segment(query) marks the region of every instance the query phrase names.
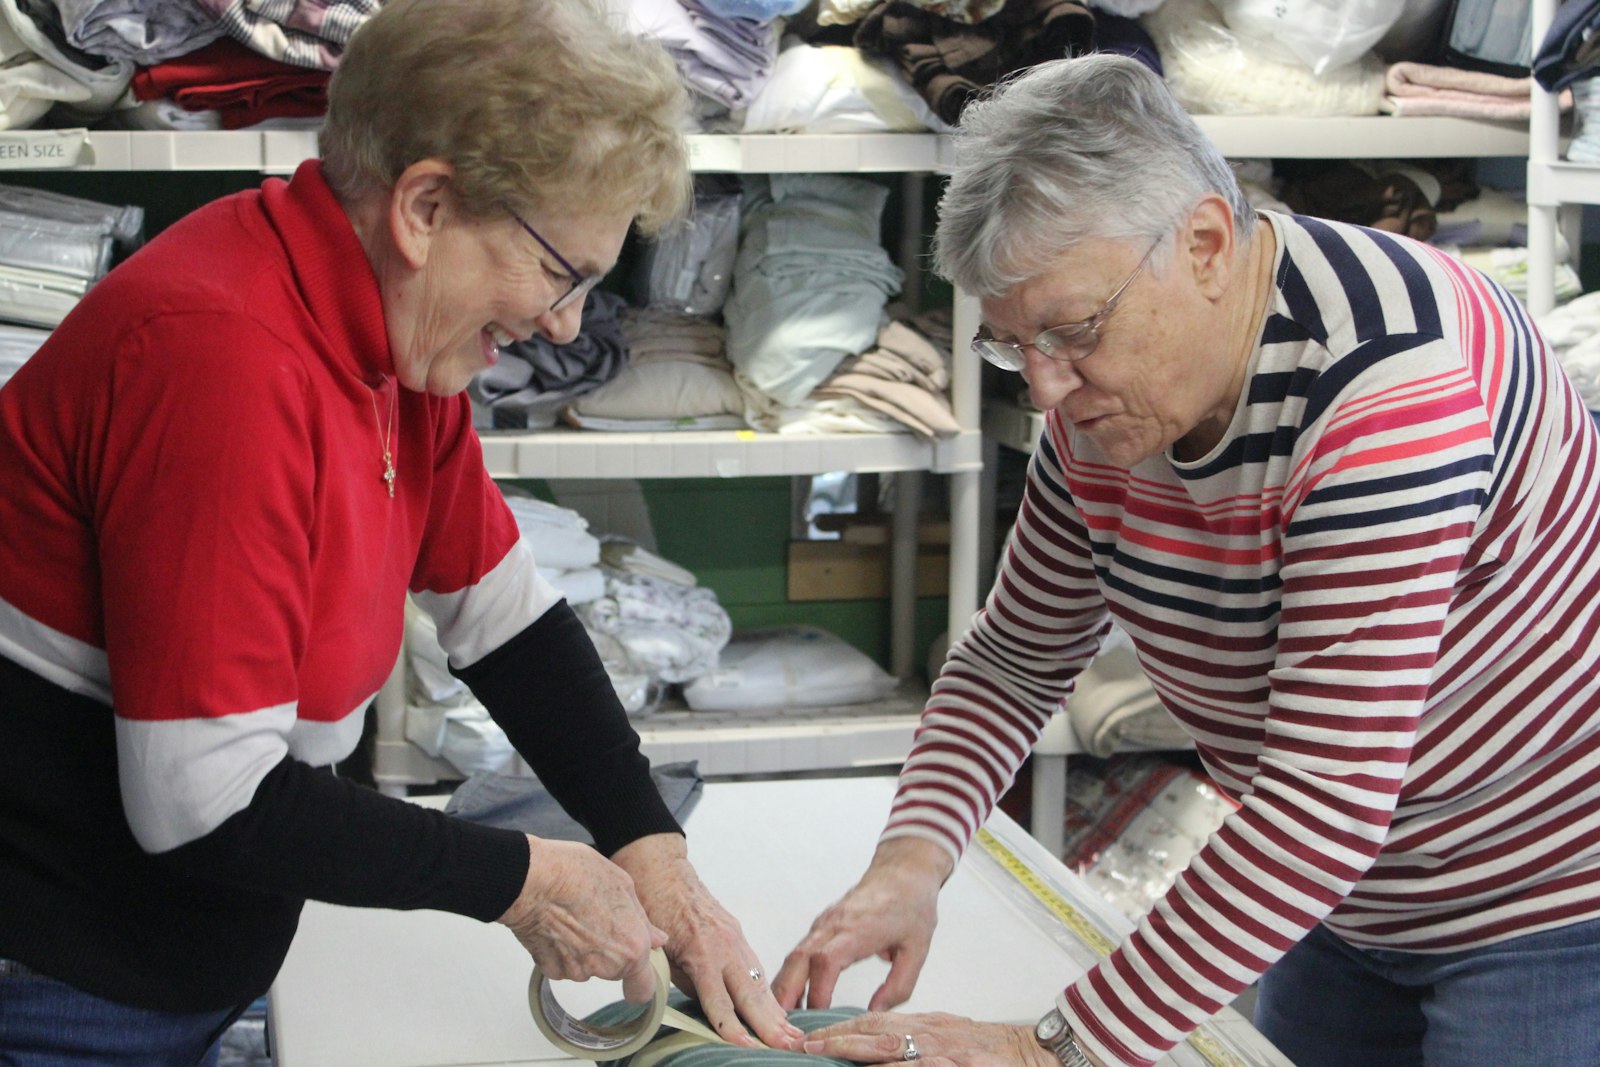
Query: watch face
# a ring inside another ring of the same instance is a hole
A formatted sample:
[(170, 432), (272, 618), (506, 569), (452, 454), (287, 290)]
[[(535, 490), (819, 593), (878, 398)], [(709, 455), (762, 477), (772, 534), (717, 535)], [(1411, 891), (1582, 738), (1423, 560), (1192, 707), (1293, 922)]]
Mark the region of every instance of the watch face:
[(1036, 1027), (1036, 1038), (1042, 1042), (1050, 1041), (1062, 1033), (1066, 1026), (1065, 1020), (1059, 1010), (1053, 1010), (1042, 1017)]

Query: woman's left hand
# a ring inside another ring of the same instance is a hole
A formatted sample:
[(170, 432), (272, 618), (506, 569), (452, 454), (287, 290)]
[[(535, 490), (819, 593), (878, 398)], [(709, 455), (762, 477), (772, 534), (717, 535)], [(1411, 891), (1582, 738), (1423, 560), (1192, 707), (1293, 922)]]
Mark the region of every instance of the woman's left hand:
[[(656, 834), (632, 842), (610, 858), (632, 877), (639, 898), (651, 922), (669, 934), (665, 950), (671, 964), (674, 984), (697, 1000), (714, 1031), (733, 1044), (798, 1050), (805, 1034), (792, 1025), (771, 992), (764, 968), (746, 941), (738, 921), (709, 893), (688, 860), (685, 838), (677, 834)], [(745, 1024), (756, 1033), (752, 1038)]]
[(892, 1063), (914, 1059), (918, 1067), (993, 1067), (1022, 1064), (1032, 1067), (1061, 1067), (1059, 1060), (1036, 1042), (1031, 1027), (978, 1021), (943, 1013), (906, 1014), (892, 1013), (866, 1013), (848, 1021), (811, 1032), (804, 1044), (805, 1052), (864, 1063)]

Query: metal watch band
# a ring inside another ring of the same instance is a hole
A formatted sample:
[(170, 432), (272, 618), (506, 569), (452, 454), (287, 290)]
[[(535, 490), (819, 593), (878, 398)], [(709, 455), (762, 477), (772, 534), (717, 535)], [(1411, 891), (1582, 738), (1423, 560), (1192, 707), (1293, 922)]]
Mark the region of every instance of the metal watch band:
[(1039, 1037), (1040, 1029), (1036, 1029), (1035, 1036), (1040, 1045), (1054, 1056), (1066, 1067), (1094, 1067), (1078, 1043), (1074, 1034), (1058, 1010), (1053, 1009), (1041, 1022), (1040, 1027), (1043, 1028), (1047, 1019), (1060, 1027), (1059, 1033), (1049, 1038)]
[(1044, 1046), (1057, 1057), (1065, 1067), (1093, 1067), (1071, 1031), (1066, 1031), (1058, 1038)]

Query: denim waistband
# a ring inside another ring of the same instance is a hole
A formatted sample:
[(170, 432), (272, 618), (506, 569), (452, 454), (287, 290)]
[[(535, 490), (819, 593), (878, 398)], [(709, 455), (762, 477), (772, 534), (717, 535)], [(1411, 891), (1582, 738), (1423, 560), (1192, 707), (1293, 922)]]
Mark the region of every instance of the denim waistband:
[(0, 978), (28, 976), (35, 973), (15, 960), (0, 958)]

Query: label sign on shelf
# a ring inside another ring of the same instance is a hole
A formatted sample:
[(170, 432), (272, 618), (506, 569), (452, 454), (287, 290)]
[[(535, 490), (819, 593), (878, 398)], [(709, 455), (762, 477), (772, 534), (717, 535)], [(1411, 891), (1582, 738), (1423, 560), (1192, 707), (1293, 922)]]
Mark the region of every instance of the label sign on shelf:
[(93, 161), (93, 152), (89, 145), (88, 131), (82, 128), (66, 129), (0, 131), (0, 169), (22, 169), (73, 168)]
[(687, 146), (688, 162), (693, 171), (737, 171), (742, 169), (742, 153), (741, 138), (734, 136), (689, 135), (685, 138)]

